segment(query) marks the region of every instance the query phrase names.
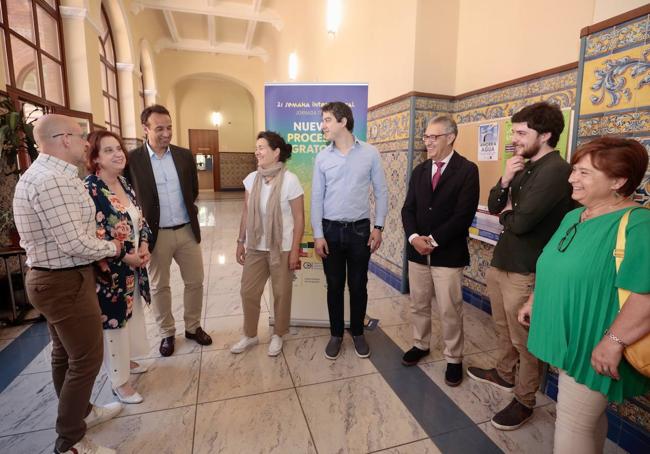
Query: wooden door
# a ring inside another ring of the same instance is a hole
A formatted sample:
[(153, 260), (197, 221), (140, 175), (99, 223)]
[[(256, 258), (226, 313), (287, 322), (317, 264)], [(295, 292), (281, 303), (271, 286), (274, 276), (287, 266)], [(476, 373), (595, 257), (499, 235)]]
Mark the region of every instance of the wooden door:
[[(195, 157), (196, 162), (196, 155), (202, 155), (211, 157), (212, 165), (211, 172), (209, 169), (203, 170), (199, 170), (199, 185), (200, 189), (212, 189), (216, 191), (220, 190), (220, 175), (219, 152), (219, 139), (217, 130), (194, 129), (189, 129), (189, 139), (190, 149)], [(208, 185), (211, 181), (212, 185)]]

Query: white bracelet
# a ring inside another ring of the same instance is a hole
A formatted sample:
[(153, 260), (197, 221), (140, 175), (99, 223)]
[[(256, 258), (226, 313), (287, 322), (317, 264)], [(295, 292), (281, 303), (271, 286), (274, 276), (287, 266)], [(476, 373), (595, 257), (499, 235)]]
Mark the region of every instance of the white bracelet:
[(237, 243), (242, 244), (243, 244), (247, 241), (244, 239), (238, 238), (237, 241)]
[(606, 329), (604, 333), (608, 338), (617, 343), (625, 348), (629, 346), (625, 342), (615, 335), (608, 329)]

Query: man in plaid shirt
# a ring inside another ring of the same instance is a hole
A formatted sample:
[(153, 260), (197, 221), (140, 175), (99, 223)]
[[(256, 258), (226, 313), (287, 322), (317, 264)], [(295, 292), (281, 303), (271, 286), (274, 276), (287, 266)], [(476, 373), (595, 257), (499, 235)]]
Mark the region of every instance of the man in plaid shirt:
[(52, 368), (53, 382), (59, 401), (56, 429), (58, 436), (55, 445), (55, 452), (77, 452), (114, 453), (111, 449), (97, 446), (85, 436), (86, 429), (112, 418), (121, 411), (121, 404), (115, 403), (100, 408), (89, 403), (93, 384), (101, 366), (103, 355), (102, 321), (96, 293), (93, 262), (107, 257), (119, 259), (125, 255), (121, 242), (100, 240), (96, 238), (95, 206), (78, 175), (77, 164), (82, 163), (88, 144), (80, 126), (72, 118), (59, 115), (46, 115), (37, 121), (34, 132), (41, 153), (22, 176), (17, 184), (13, 204), (15, 222), (21, 238), (21, 246), (26, 250), (29, 269), (26, 280), (26, 290), (30, 301), (46, 318), (52, 341)]

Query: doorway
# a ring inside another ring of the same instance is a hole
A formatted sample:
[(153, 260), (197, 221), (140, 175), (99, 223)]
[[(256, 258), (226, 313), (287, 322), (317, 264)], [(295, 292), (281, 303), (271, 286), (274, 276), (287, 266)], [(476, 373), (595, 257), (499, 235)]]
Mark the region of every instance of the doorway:
[(217, 191), (221, 190), (220, 177), (219, 144), (218, 130), (194, 129), (189, 129), (189, 144), (191, 152), (194, 156), (197, 167), (199, 183), (199, 190), (210, 190)]

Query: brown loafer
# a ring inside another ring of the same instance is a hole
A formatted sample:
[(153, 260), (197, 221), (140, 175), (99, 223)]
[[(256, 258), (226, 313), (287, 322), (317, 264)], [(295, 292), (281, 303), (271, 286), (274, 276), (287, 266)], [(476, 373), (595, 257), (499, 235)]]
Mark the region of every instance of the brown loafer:
[(165, 357), (171, 356), (174, 352), (175, 338), (174, 336), (169, 336), (171, 337), (166, 337), (162, 339), (159, 350), (161, 355)]
[(211, 345), (212, 341), (211, 337), (199, 326), (193, 334), (185, 331), (185, 337), (192, 340), (196, 341), (199, 345)]

